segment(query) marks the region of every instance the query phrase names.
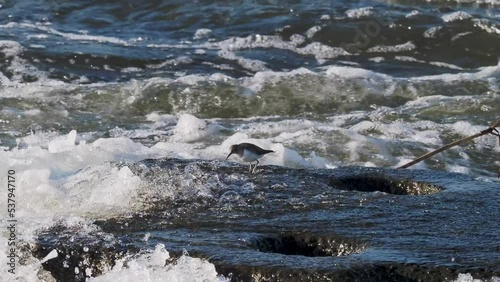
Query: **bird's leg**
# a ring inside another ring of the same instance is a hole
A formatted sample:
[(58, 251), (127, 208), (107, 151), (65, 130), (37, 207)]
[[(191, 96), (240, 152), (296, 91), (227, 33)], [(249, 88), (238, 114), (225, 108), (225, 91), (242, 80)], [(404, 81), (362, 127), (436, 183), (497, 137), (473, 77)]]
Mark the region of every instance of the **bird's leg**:
[(250, 167), (249, 170), (250, 174), (252, 171), (252, 164), (253, 163), (249, 162)]
[(256, 174), (255, 173), (256, 168), (259, 163), (258, 159), (257, 161), (256, 159), (256, 163), (253, 169), (252, 174)]

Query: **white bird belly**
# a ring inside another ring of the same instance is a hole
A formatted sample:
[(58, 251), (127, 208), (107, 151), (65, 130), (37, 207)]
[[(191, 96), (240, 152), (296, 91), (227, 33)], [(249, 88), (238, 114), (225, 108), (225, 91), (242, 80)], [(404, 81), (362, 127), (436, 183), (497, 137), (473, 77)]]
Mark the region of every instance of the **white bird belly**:
[(248, 162), (253, 162), (260, 158), (260, 155), (254, 153), (248, 150), (244, 149), (243, 156), (241, 158), (243, 161)]

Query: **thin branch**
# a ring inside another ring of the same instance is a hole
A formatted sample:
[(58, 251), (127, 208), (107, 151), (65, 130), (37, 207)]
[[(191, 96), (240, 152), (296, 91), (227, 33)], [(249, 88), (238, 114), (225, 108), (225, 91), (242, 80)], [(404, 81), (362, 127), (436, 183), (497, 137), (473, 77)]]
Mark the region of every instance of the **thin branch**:
[[(441, 152), (453, 147), (462, 143), (476, 138), (487, 134), (492, 134), (499, 137), (500, 139), (500, 135), (496, 127), (500, 125), (500, 120), (493, 123), (486, 129), (476, 134), (461, 139), (448, 144), (438, 149), (423, 155), (412, 161), (399, 167), (400, 168), (407, 168), (413, 165), (431, 157)], [(500, 175), (500, 170), (499, 172), (499, 177)]]

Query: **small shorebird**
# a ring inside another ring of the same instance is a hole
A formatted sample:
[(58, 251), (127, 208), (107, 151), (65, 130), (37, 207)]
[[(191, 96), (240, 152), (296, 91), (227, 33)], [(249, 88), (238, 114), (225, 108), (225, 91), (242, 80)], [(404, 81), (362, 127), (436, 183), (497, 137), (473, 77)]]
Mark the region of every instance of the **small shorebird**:
[[(275, 153), (271, 150), (266, 150), (259, 147), (253, 144), (249, 143), (242, 143), (240, 144), (235, 144), (230, 147), (230, 152), (226, 159), (227, 160), (232, 154), (236, 154), (244, 161), (250, 163), (250, 172), (254, 174), (256, 168), (259, 163), (258, 159), (268, 153)], [(252, 162), (256, 161), (256, 163), (252, 171)]]

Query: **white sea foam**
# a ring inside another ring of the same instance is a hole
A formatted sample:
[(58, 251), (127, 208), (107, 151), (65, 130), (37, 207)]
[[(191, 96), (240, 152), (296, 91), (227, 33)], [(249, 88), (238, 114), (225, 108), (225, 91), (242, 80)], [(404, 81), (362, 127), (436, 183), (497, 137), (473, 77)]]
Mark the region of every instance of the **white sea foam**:
[[(498, 0), (450, 0), (450, 2), (461, 3), (467, 3), (486, 4), (499, 5), (500, 3), (500, 1)], [(428, 2), (441, 2), (441, 0), (425, 0)]]
[(333, 59), (337, 57), (342, 56), (351, 55), (346, 51), (339, 47), (331, 47), (318, 42), (314, 42), (304, 47), (295, 49), (296, 52), (303, 55), (314, 55), (317, 60), (320, 61), (326, 59)]
[(193, 39), (197, 39), (206, 38), (212, 31), (211, 29), (201, 28), (203, 29), (198, 29), (195, 33), (193, 37)]
[(381, 45), (376, 46), (368, 49), (367, 52), (378, 52), (382, 53), (397, 52), (401, 52), (414, 50), (416, 47), (414, 43), (412, 42), (406, 42), (406, 43), (398, 45), (391, 46)]
[(460, 33), (455, 35), (451, 38), (451, 41), (455, 41), (460, 38), (461, 38), (470, 34), (472, 34), (472, 32), (462, 32), (464, 33)]
[(430, 65), (432, 65), (440, 67), (448, 68), (456, 70), (464, 70), (464, 69), (460, 67), (455, 65), (442, 62), (429, 62)]
[(470, 168), (468, 167), (463, 166), (459, 165), (448, 165), (448, 170), (451, 172), (466, 174), (468, 174), (470, 172)]
[(417, 59), (413, 57), (407, 56), (396, 56), (393, 58), (400, 61), (409, 62), (414, 62), (418, 63), (427, 64), (444, 68), (447, 68), (457, 70), (462, 70), (464, 69), (458, 66), (446, 63), (440, 62), (425, 62), (427, 61)]
[[(68, 33), (59, 31), (46, 25), (40, 25), (29, 23), (22, 23), (10, 22), (4, 25), (0, 25), (0, 28), (4, 28), (6, 29), (13, 28), (17, 28), (32, 29), (41, 31), (45, 32), (49, 34), (57, 35), (71, 40), (84, 41), (93, 41), (103, 43), (108, 43), (127, 46), (128, 45), (127, 41), (115, 37), (101, 36), (84, 34)], [(44, 36), (43, 34), (39, 36)]]
[[(260, 35), (251, 35), (245, 38), (235, 37), (216, 43), (215, 47), (219, 48), (224, 51), (226, 50), (231, 51), (259, 48), (272, 48), (289, 50), (302, 55), (313, 55), (317, 60), (332, 59), (344, 55), (348, 55), (350, 54), (340, 47), (333, 47), (317, 42), (313, 42), (303, 47), (296, 47), (297, 44), (300, 44), (300, 40), (284, 41), (280, 36)], [(213, 43), (211, 48), (214, 48)]]
[(70, 150), (75, 146), (77, 139), (76, 141), (77, 134), (76, 130), (72, 130), (67, 136), (62, 136), (50, 141), (48, 145), (48, 148), (49, 152), (54, 153), (62, 152)]
[(457, 279), (452, 281), (455, 282), (500, 282), (500, 277), (495, 277), (497, 276), (492, 277), (490, 280), (486, 280), (476, 279), (469, 273), (459, 273)]
[[(76, 131), (72, 131), (64, 136), (42, 135), (45, 140), (39, 141), (45, 148), (40, 147), (32, 141), (24, 142), (31, 144), (25, 149), (16, 149), (0, 152), (0, 167), (16, 169), (16, 197), (22, 198), (24, 204), (16, 212), (16, 218), (20, 221), (18, 239), (30, 241), (39, 228), (48, 228), (54, 224), (61, 224), (69, 227), (75, 224), (84, 227), (80, 232), (92, 232), (96, 228), (91, 221), (81, 225), (81, 218), (108, 218), (144, 209), (139, 193), (147, 187), (138, 176), (134, 175), (127, 165), (119, 166), (108, 162), (134, 162), (154, 155), (161, 157), (168, 153), (153, 147), (148, 148), (124, 137), (100, 139), (93, 142), (78, 142), (79, 138)], [(98, 281), (114, 281), (113, 278), (140, 275), (155, 277), (167, 276), (180, 279), (205, 278), (211, 281), (219, 279), (212, 264), (205, 261), (184, 256), (174, 267), (166, 267), (160, 262), (161, 251), (158, 247), (153, 257), (154, 264), (141, 264), (150, 255), (145, 255), (141, 258), (130, 258), (126, 267), (118, 267), (100, 277)], [(17, 271), (28, 281), (38, 281), (42, 262), (55, 258), (56, 254), (54, 251), (41, 261), (31, 257), (30, 261), (26, 265), (18, 266)], [(180, 118), (179, 125), (193, 128), (202, 121), (191, 117)], [(170, 116), (151, 114), (148, 119), (160, 124), (169, 122)], [(0, 253), (6, 253), (5, 238), (0, 235)], [(0, 208), (6, 209), (6, 194), (2, 192)], [(6, 183), (6, 170), (2, 170), (0, 179)], [(167, 189), (161, 192), (167, 198), (172, 192)], [(5, 263), (0, 268), (6, 274)], [(1, 263), (7, 256), (2, 256)], [(75, 216), (80, 219), (74, 222)]]
[(345, 66), (331, 66), (333, 67), (329, 67), (326, 71), (326, 75), (334, 75), (345, 78), (363, 78), (380, 79), (384, 80), (391, 79), (393, 78), (391, 76), (360, 68), (351, 67)]
[(58, 257), (58, 253), (56, 249), (53, 250), (41, 260), (40, 259), (40, 263), (45, 263), (45, 262)]
[(127, 46), (128, 45), (127, 41), (114, 37), (103, 36), (83, 34), (79, 34), (71, 33), (61, 32), (55, 29), (46, 27), (41, 27), (39, 26), (38, 28), (47, 32), (51, 34), (57, 35), (71, 40), (82, 41), (93, 41), (103, 43), (108, 43)]
[(305, 40), (306, 40), (304, 36), (299, 34), (294, 34), (290, 36), (290, 40), (293, 45), (299, 45), (305, 42)]
[(265, 83), (269, 83), (276, 82), (283, 79), (289, 78), (293, 78), (297, 76), (305, 75), (310, 74), (312, 75), (316, 73), (305, 68), (301, 68), (286, 72), (281, 72), (269, 71), (259, 72), (255, 73), (253, 77), (246, 78), (240, 79), (241, 85), (251, 91), (249, 93), (250, 95), (259, 91), (263, 88)]
[(175, 115), (165, 114), (160, 114), (157, 112), (153, 112), (145, 116), (148, 121), (154, 122), (153, 126), (151, 127), (156, 128), (157, 128), (175, 124), (176, 120), (176, 119)]
[(127, 67), (120, 70), (123, 73), (132, 73), (139, 72), (143, 71), (143, 69), (135, 67)]
[(194, 53), (199, 55), (203, 55), (207, 53), (204, 49), (196, 49), (194, 52)]
[(321, 26), (314, 26), (312, 27), (306, 31), (306, 34), (305, 34), (307, 38), (313, 38), (315, 34), (321, 30)]
[(218, 52), (219, 56), (225, 59), (232, 60), (236, 61), (240, 66), (248, 70), (255, 72), (261, 71), (265, 71), (267, 70), (266, 63), (262, 61), (258, 60), (250, 59), (239, 56), (237, 56), (234, 52), (226, 50), (222, 50)]
[(395, 56), (394, 58), (397, 60), (401, 61), (410, 62), (416, 62), (425, 63), (425, 62), (409, 56)]
[(330, 20), (331, 19), (330, 15), (325, 14), (321, 16), (320, 19), (326, 21), (326, 20)]
[(155, 64), (147, 65), (148, 68), (159, 69), (159, 68), (163, 68), (169, 66), (177, 66), (183, 64), (189, 64), (193, 62), (194, 61), (190, 58), (186, 56), (180, 56), (180, 57), (172, 59), (167, 60), (159, 64)]
[(0, 52), (2, 52), (5, 56), (6, 57), (12, 57), (16, 56), (22, 52), (23, 51), (23, 47), (17, 42), (14, 41), (0, 40)]
[[(40, 281), (39, 275), (42, 269), (40, 262), (34, 258), (30, 261), (25, 264), (16, 263), (15, 274), (12, 274), (7, 271), (11, 268), (8, 266), (9, 260), (7, 257), (8, 243), (7, 238), (2, 234), (0, 237), (0, 270), (3, 274), (2, 275), (2, 281), (17, 281), (36, 282)], [(7, 226), (7, 222), (1, 222), (2, 226)]]
[(424, 37), (427, 38), (435, 38), (437, 33), (443, 28), (440, 26), (436, 26), (438, 27), (432, 27), (428, 29), (424, 32)]
[(419, 15), (419, 11), (418, 10), (414, 10), (404, 16), (407, 18), (411, 18), (416, 16)]
[(473, 19), (474, 25), (474, 26), (479, 28), (489, 33), (499, 34), (500, 36), (500, 29), (498, 26), (483, 19)]
[(175, 264), (169, 264), (165, 265), (166, 260), (171, 257), (163, 244), (158, 244), (153, 252), (144, 252), (137, 257), (127, 257), (118, 261), (112, 270), (98, 277), (88, 280), (94, 282), (117, 281), (129, 282), (142, 281), (146, 282), (161, 281), (177, 281), (181, 282), (196, 281), (213, 281), (221, 282), (230, 280), (218, 275), (214, 265), (202, 259), (194, 258), (184, 255), (177, 259)]
[(346, 16), (350, 18), (358, 18), (371, 16), (374, 14), (373, 7), (361, 7), (363, 8), (350, 9), (345, 12)]
[(411, 79), (416, 81), (421, 80), (437, 80), (448, 81), (469, 80), (482, 79), (494, 76), (498, 74), (500, 69), (500, 61), (496, 66), (491, 66), (479, 68), (477, 72), (466, 72), (450, 74), (446, 73), (444, 74), (415, 77)]
[(461, 20), (468, 19), (472, 17), (471, 15), (465, 12), (461, 11), (457, 11), (455, 12), (449, 13), (442, 16), (443, 21), (446, 22), (451, 22)]
[(215, 124), (208, 124), (207, 122), (192, 115), (186, 114), (181, 114), (178, 119), (177, 124), (174, 130), (173, 140), (177, 142), (181, 141), (184, 142), (191, 142), (199, 140), (202, 138), (212, 135), (221, 128)]
[[(10, 65), (8, 65), (6, 69), (12, 73), (11, 77), (9, 78), (0, 71), (0, 81), (3, 86), (16, 86), (23, 81), (25, 73), (28, 73), (33, 76), (37, 76), (39, 79), (44, 80), (46, 79), (46, 74), (27, 62), (23, 59), (18, 56), (22, 53), (24, 49), (20, 44), (14, 41), (8, 41), (4, 40), (0, 42), (0, 53), (3, 53), (5, 57), (10, 59)], [(18, 92), (18, 90), (11, 89), (7, 88), (8, 89), (2, 89), (2, 92), (0, 92), (0, 96), (4, 97), (8, 97), (11, 92)]]
[(383, 57), (372, 57), (374, 58), (370, 58), (367, 60), (372, 61), (378, 63), (382, 62), (386, 59)]
[(357, 132), (374, 135), (373, 132), (377, 132), (381, 139), (417, 142), (424, 144), (437, 146), (442, 144), (439, 137), (439, 133), (437, 130), (437, 126), (424, 123), (411, 124), (394, 122), (396, 123), (387, 124), (378, 122), (364, 121), (349, 128)]

